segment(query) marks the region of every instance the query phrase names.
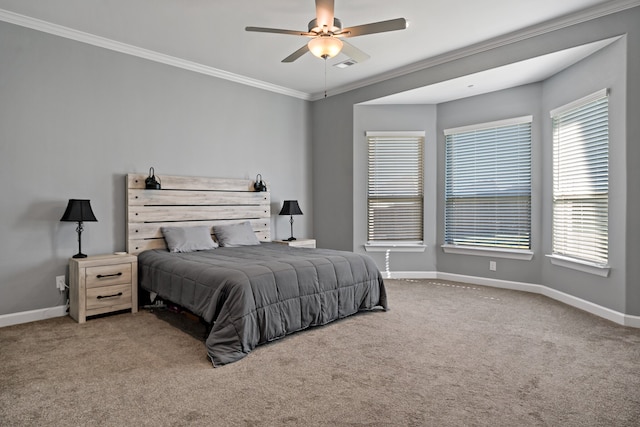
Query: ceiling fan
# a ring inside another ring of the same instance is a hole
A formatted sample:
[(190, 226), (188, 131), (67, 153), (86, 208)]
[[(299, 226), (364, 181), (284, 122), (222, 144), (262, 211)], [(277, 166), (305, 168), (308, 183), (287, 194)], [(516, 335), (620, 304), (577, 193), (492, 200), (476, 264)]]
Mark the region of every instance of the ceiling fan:
[(309, 51), (316, 56), (323, 59), (332, 58), (342, 51), (349, 57), (357, 62), (361, 62), (369, 58), (369, 55), (352, 45), (340, 39), (370, 34), (407, 29), (407, 22), (405, 18), (400, 18), (343, 28), (340, 20), (334, 16), (334, 0), (315, 0), (316, 8), (316, 18), (309, 22), (307, 31), (301, 31), (248, 26), (244, 30), (252, 32), (260, 32), (302, 36), (312, 38), (309, 42), (281, 61), (285, 63), (293, 62)]

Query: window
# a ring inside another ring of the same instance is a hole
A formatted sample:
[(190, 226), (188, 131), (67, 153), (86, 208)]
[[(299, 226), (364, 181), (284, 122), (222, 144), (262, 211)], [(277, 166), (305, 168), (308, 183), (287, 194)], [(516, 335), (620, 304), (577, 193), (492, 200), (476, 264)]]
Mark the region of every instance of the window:
[(531, 246), (531, 130), (532, 116), (511, 119), (445, 130), (445, 252), (450, 245), (509, 251), (529, 250)]
[(567, 105), (551, 111), (553, 130), (553, 211), (552, 248), (554, 256), (568, 257), (580, 261), (605, 266), (608, 261), (608, 107), (607, 90), (603, 90)]
[(407, 243), (423, 243), (423, 172), (424, 132), (367, 132), (368, 150), (368, 184), (367, 195), (368, 231), (367, 235), (368, 243), (380, 244)]

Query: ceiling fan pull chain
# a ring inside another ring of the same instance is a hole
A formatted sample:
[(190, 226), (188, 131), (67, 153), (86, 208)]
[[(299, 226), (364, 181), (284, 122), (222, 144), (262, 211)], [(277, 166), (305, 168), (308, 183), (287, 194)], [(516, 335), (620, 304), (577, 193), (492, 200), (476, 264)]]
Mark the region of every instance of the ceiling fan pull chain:
[(325, 56), (324, 61), (324, 84), (325, 88), (324, 93), (324, 98), (328, 97), (327, 96), (327, 61)]

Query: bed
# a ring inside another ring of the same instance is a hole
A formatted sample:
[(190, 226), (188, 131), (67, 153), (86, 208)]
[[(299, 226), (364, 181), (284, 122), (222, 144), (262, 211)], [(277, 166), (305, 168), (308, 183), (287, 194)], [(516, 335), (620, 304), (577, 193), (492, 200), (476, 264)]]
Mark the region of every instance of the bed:
[[(388, 308), (383, 279), (375, 263), (367, 256), (344, 251), (292, 247), (271, 242), (270, 222), (271, 210), (269, 192), (254, 192), (252, 180), (167, 176), (162, 176), (162, 190), (145, 190), (144, 185), (145, 175), (130, 173), (127, 177), (127, 252), (138, 255), (138, 275), (140, 287), (199, 316), (209, 327), (205, 343), (207, 354), (214, 366), (221, 366), (243, 358), (259, 345), (307, 328), (325, 324), (364, 311)], [(179, 233), (177, 241), (169, 232)]]

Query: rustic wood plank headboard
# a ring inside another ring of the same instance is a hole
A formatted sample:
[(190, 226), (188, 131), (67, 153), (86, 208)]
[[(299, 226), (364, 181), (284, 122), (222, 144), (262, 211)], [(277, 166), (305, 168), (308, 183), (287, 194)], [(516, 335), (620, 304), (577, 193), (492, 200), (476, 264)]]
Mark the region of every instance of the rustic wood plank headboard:
[(161, 175), (161, 190), (145, 190), (146, 174), (127, 174), (127, 253), (136, 254), (148, 249), (167, 248), (161, 230), (161, 226), (184, 226), (205, 225), (209, 226), (249, 221), (260, 241), (270, 241), (270, 192), (256, 192), (253, 188), (254, 180), (199, 177), (173, 176)]

